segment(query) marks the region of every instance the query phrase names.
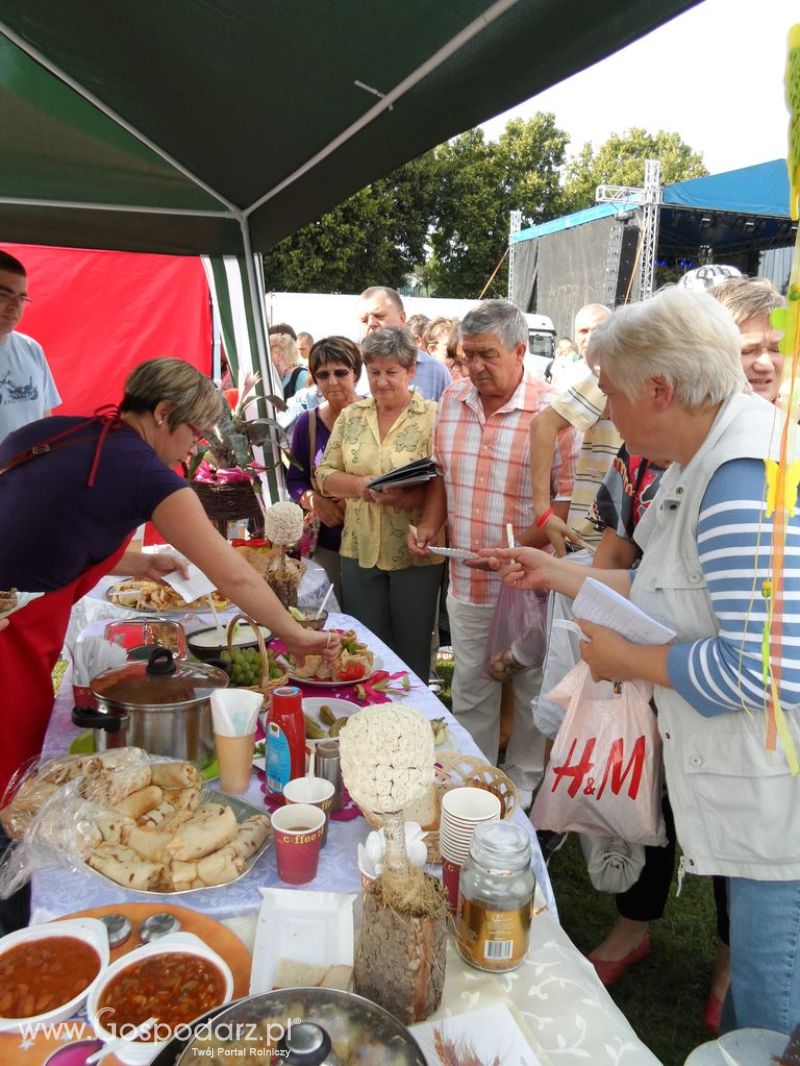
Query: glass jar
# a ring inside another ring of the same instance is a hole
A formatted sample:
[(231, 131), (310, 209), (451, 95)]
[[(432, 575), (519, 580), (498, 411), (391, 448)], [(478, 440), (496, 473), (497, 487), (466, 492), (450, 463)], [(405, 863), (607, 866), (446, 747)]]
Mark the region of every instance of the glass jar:
[(492, 972), (503, 972), (515, 969), (522, 963), (528, 948), (535, 880), (531, 865), (530, 837), (522, 826), (500, 821), (477, 824), (470, 845), (469, 855), (461, 870), (456, 924), (458, 949), (463, 959), (476, 968)]

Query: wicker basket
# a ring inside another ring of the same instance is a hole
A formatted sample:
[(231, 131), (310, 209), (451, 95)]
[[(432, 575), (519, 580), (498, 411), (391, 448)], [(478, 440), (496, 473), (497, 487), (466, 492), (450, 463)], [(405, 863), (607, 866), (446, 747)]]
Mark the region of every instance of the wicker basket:
[[(428, 862), (438, 864), (442, 861), (439, 849), (439, 830), (442, 798), (448, 790), (459, 787), (480, 787), (497, 795), (501, 803), (501, 819), (508, 820), (519, 806), (519, 798), (516, 786), (501, 770), (476, 757), (455, 752), (447, 752), (438, 754), (432, 787), (435, 806), (435, 815), (428, 824), (421, 826), (426, 833), (425, 840), (428, 852)], [(383, 826), (383, 816), (364, 808), (360, 809), (371, 828), (378, 829)]]
[(259, 692), (266, 697), (276, 688), (286, 685), (290, 679), (287, 671), (276, 679), (269, 679), (268, 652), (259, 624), (245, 614), (236, 615), (228, 624), (227, 633), (228, 651), (232, 652), (233, 648), (232, 641), (234, 629), (237, 623), (244, 622), (250, 625), (255, 633), (261, 658), (262, 670), (262, 676), (261, 683), (256, 686), (242, 686), (250, 691)]
[(227, 523), (248, 519), (251, 536), (263, 537), (263, 515), (258, 503), (253, 486), (250, 482), (217, 485), (190, 480), (189, 485), (197, 495), (207, 515), (215, 524), (223, 537), (227, 537)]

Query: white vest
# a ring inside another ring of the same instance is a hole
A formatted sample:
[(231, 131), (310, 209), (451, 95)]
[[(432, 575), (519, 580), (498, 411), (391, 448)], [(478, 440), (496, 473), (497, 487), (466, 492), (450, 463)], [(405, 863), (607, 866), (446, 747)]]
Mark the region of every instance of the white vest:
[[(703, 717), (673, 689), (656, 686), (655, 694), (669, 793), (687, 872), (747, 877), (760, 880), (800, 880), (800, 776), (793, 778), (779, 740), (776, 751), (765, 750), (766, 717), (763, 708), (725, 712), (713, 717)], [(696, 548), (699, 508), (711, 477), (724, 462), (740, 458), (763, 458), (776, 450), (775, 409), (757, 396), (737, 395), (722, 406), (704, 442), (685, 468), (674, 463), (664, 474), (656, 497), (640, 523), (635, 538), (645, 552), (632, 586), (631, 599), (641, 608), (677, 631), (681, 644), (711, 636), (719, 631)], [(789, 727), (800, 754), (800, 727), (798, 707), (784, 708)], [(755, 605), (761, 604), (760, 580), (754, 589)], [(799, 653), (786, 647), (783, 654)]]

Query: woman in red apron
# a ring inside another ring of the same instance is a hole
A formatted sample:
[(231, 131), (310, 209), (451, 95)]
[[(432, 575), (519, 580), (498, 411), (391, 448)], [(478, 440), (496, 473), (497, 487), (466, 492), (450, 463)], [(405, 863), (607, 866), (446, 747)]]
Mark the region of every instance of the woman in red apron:
[(285, 611), (268, 586), (210, 524), (195, 493), (170, 469), (189, 454), (219, 416), (221, 396), (211, 382), (189, 365), (177, 359), (154, 359), (140, 365), (127, 379), (121, 408), (98, 412), (92, 420), (55, 416), (16, 430), (0, 445), (0, 587), (46, 593), (9, 617), (9, 625), (0, 632), (0, 793), (16, 770), (40, 751), (54, 701), (51, 674), (62, 647), (72, 606), (106, 574), (120, 568), (130, 574), (138, 559), (142, 570), (152, 568), (154, 559), (125, 551), (138, 524), (151, 519), (165, 539), (199, 567), (222, 592), (257, 621), (268, 626), (298, 655), (336, 651), (337, 637), (304, 629)]

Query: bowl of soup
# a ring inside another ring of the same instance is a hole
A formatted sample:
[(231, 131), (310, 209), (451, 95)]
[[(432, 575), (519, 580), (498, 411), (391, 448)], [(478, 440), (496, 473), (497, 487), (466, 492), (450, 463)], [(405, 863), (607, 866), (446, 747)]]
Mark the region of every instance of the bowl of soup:
[[(244, 649), (258, 648), (258, 638), (253, 626), (248, 623), (237, 623), (230, 635), (230, 646), (228, 642), (228, 628), (224, 624), (221, 631), (225, 636), (221, 638), (219, 629), (215, 626), (201, 628), (188, 635), (187, 640), (189, 651), (199, 660), (206, 661), (219, 659), (222, 653), (230, 648)], [(273, 635), (268, 627), (261, 625), (258, 628), (265, 642), (269, 642)]]
[(89, 996), (87, 1013), (96, 1035), (104, 1041), (129, 1037), (137, 1027), (151, 1018), (157, 1019), (150, 1031), (115, 1051), (116, 1058), (130, 1066), (140, 1066), (151, 1061), (171, 1039), (189, 1031), (190, 1022), (214, 1008), (229, 1002), (233, 992), (233, 978), (227, 963), (192, 933), (175, 933), (127, 953), (107, 968)]
[(101, 978), (109, 962), (109, 948), (106, 926), (92, 917), (59, 921), (21, 929), (0, 939), (0, 1031), (19, 1030), (23, 1027), (53, 1023), (69, 1018), (76, 1013)]

